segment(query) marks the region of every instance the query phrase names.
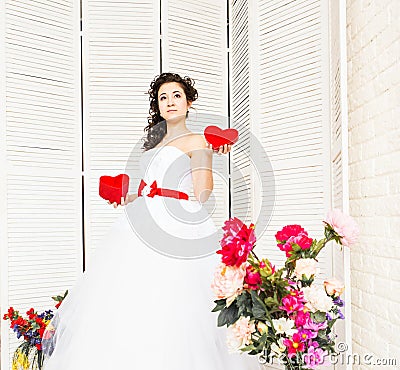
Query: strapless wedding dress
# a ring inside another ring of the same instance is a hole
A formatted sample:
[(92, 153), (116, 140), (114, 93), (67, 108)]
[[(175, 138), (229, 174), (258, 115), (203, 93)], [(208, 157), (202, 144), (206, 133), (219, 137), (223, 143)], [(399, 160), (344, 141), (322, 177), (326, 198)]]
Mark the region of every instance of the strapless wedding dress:
[(51, 339), (43, 342), (44, 349), (51, 356), (46, 358), (43, 370), (255, 370), (259, 369), (257, 358), (243, 354), (230, 354), (226, 345), (226, 328), (218, 328), (216, 323), (218, 314), (210, 312), (215, 305), (210, 285), (221, 256), (214, 253), (219, 247), (217, 229), (204, 206), (195, 200), (187, 200), (157, 195), (150, 197), (151, 187), (155, 180), (159, 188), (171, 189), (189, 194), (192, 187), (190, 157), (175, 146), (165, 146), (160, 148), (154, 148), (143, 153), (140, 162), (140, 174), (146, 185), (141, 196), (125, 207), (124, 211), (112, 226), (96, 250), (91, 264), (79, 278), (57, 311), (51, 323), (55, 330)]

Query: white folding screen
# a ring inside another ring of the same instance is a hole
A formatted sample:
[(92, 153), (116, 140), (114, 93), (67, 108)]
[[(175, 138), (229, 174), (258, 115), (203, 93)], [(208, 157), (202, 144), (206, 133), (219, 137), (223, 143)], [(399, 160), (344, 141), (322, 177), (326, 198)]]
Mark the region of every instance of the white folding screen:
[(86, 262), (89, 264), (98, 241), (102, 238), (122, 209), (116, 210), (99, 197), (99, 178), (103, 175), (115, 175), (128, 172), (131, 178), (129, 193), (135, 193), (139, 182), (137, 174), (141, 143), (140, 139), (144, 134), (149, 108), (149, 98), (147, 93), (150, 83), (160, 70), (160, 15), (159, 0), (129, 1), (119, 1), (85, 0), (83, 4), (83, 79), (84, 133), (85, 239)]
[(253, 196), (251, 189), (253, 180), (250, 163), (251, 122), (250, 81), (250, 30), (249, 7), (248, 0), (236, 0), (231, 4), (230, 11), (230, 45), (231, 81), (230, 102), (232, 123), (232, 127), (238, 130), (240, 134), (240, 138), (233, 148), (232, 153), (232, 180), (231, 187), (232, 195), (231, 207), (232, 215), (248, 223), (253, 221), (252, 218), (253, 214), (252, 210)]
[[(198, 91), (199, 98), (193, 104), (194, 109), (189, 110), (188, 128), (197, 133), (203, 133), (203, 129), (208, 125), (218, 125), (223, 128), (228, 127), (228, 97), (227, 22), (227, 2), (223, 0), (209, 0), (199, 1), (191, 0), (183, 2), (175, 0), (162, 0), (161, 5), (162, 71), (177, 73), (183, 76), (187, 75), (195, 80), (195, 86)], [(213, 163), (214, 177), (214, 185), (213, 196), (204, 205), (209, 208), (216, 226), (220, 227), (228, 216), (228, 197), (229, 193), (228, 164), (228, 156), (220, 156), (214, 155)]]
[[(79, 1), (74, 0), (49, 3), (24, 0), (6, 0), (0, 4), (0, 48), (1, 116), (0, 125), (1, 149), (0, 153), (2, 174), (0, 182), (1, 196), (0, 212), (1, 228), (1, 318), (8, 307), (12, 306), (23, 314), (32, 307), (39, 311), (55, 308), (51, 296), (62, 293), (72, 285), (82, 270), (82, 240), (81, 113), (79, 15)], [(4, 369), (9, 368), (13, 352), (19, 342), (4, 321), (2, 325), (1, 361)]]
[[(264, 253), (276, 262), (284, 259), (283, 253), (276, 247), (274, 234), (286, 224), (301, 224), (313, 238), (323, 237), (323, 227), (322, 220), (330, 204), (329, 137), (329, 71), (327, 42), (328, 30), (328, 3), (319, 0), (305, 1), (259, 1), (252, 11), (257, 13), (259, 53), (259, 64), (253, 72), (259, 77), (259, 121), (252, 123), (257, 126), (258, 137), (272, 165), (273, 172), (260, 173), (262, 180), (267, 181), (267, 176), (273, 176), (275, 181), (275, 204), (271, 220), (259, 243), (262, 247)], [(326, 252), (319, 258), (323, 274), (330, 274), (332, 269)]]
[[(347, 107), (347, 66), (346, 43), (346, 13), (345, 15), (346, 4), (345, 0), (330, 2), (329, 15), (330, 74), (330, 93), (331, 99), (330, 103), (331, 119), (331, 163), (332, 193), (332, 206), (342, 210), (347, 213), (349, 209), (348, 174), (348, 140)], [(346, 289), (344, 295), (344, 299), (346, 304), (344, 310), (346, 321), (339, 321), (336, 326), (336, 333), (341, 341), (346, 343), (348, 347), (348, 353), (351, 353), (351, 318), (350, 265), (350, 254), (347, 248), (340, 249), (336, 246), (332, 246), (332, 270), (335, 277), (345, 283)], [(337, 364), (336, 369), (346, 369), (346, 364)]]

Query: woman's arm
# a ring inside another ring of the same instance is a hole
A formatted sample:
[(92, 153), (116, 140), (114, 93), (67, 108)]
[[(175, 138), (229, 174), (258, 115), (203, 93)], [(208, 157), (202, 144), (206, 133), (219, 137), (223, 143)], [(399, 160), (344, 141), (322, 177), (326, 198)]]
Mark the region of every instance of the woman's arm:
[(191, 145), (191, 163), (193, 186), (194, 195), (199, 202), (202, 203), (206, 202), (211, 194), (213, 189), (213, 184), (212, 161), (213, 151), (209, 149), (203, 136), (199, 135), (193, 135)]

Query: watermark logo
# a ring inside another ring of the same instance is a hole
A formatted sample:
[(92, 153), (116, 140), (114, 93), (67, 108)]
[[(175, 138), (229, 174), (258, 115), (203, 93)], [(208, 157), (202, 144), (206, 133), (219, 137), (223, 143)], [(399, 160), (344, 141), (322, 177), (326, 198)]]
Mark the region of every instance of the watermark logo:
[(395, 366), (399, 363), (396, 358), (383, 358), (371, 353), (360, 354), (358, 353), (348, 353), (349, 347), (345, 342), (339, 342), (336, 347), (338, 353), (325, 356), (325, 361), (326, 361), (334, 365), (356, 365), (379, 366)]
[[(312, 354), (306, 353), (302, 354), (302, 363), (311, 363), (322, 366), (327, 365), (355, 365), (376, 367), (377, 366), (390, 366), (394, 367), (400, 365), (400, 363), (397, 358), (381, 357), (371, 353), (366, 353), (362, 354), (356, 353), (349, 353), (349, 346), (344, 342), (339, 342), (336, 346), (336, 353), (332, 354), (326, 354), (318, 358)], [(260, 364), (271, 364), (286, 365), (289, 360), (283, 356), (279, 358), (270, 355), (268, 358), (266, 351), (258, 355), (258, 360)]]

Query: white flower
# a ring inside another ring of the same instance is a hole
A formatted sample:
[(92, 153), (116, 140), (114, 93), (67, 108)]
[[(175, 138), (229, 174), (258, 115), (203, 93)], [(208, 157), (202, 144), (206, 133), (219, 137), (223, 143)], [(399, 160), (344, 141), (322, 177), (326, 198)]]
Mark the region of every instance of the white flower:
[(242, 292), (244, 279), (246, 275), (246, 269), (247, 263), (242, 263), (239, 267), (233, 266), (227, 266), (222, 262), (218, 265), (214, 275), (214, 279), (211, 285), (212, 290), (218, 299), (227, 299), (226, 304), (228, 308), (241, 292)]
[(281, 338), (278, 340), (278, 344), (274, 343), (271, 346), (270, 360), (274, 357), (279, 358), (281, 357), (283, 353), (286, 349), (286, 347), (283, 343), (283, 339), (285, 338)]
[(324, 288), (320, 286), (315, 286), (314, 284), (309, 287), (302, 288), (306, 302), (305, 306), (312, 312), (320, 311), (323, 312), (328, 312), (332, 308), (333, 304), (332, 300), (326, 293)]
[(326, 280), (325, 279), (324, 284), (325, 290), (329, 296), (333, 296), (336, 297), (340, 296), (343, 292), (345, 287), (344, 288), (344, 284), (341, 281), (334, 278), (330, 278), (332, 279)]
[(229, 352), (240, 352), (240, 349), (250, 344), (252, 335), (256, 330), (255, 326), (254, 321), (250, 321), (250, 317), (240, 317), (235, 323), (228, 327), (227, 343)]
[(309, 279), (310, 279), (312, 275), (315, 275), (318, 271), (317, 267), (317, 262), (315, 259), (307, 258), (303, 258), (305, 259), (300, 259), (296, 261), (296, 266), (294, 272), (296, 276), (298, 279), (302, 279), (302, 275), (304, 274), (308, 280)]
[(283, 318), (279, 318), (281, 319), (273, 319), (272, 322), (277, 334), (285, 334), (289, 336), (292, 336), (298, 330), (294, 329), (293, 330), (294, 324), (294, 320)]

